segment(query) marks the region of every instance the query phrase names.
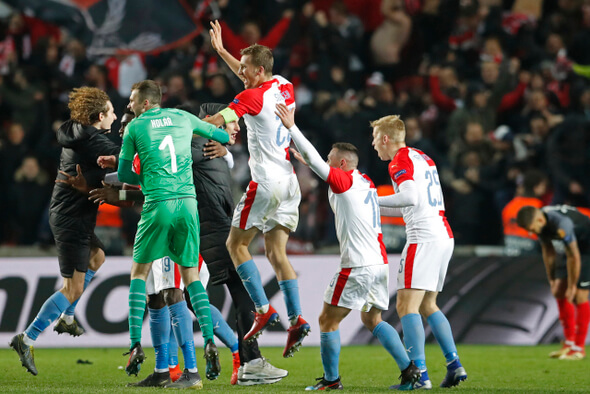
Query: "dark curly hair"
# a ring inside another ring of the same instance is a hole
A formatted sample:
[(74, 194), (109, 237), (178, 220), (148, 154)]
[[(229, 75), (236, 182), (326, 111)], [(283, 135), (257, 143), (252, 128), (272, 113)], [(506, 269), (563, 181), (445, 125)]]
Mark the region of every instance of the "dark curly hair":
[(91, 125), (99, 121), (99, 114), (108, 112), (107, 102), (110, 100), (107, 94), (103, 91), (97, 88), (91, 87), (74, 88), (69, 95), (69, 101), (68, 106), (71, 113), (71, 119), (85, 126)]

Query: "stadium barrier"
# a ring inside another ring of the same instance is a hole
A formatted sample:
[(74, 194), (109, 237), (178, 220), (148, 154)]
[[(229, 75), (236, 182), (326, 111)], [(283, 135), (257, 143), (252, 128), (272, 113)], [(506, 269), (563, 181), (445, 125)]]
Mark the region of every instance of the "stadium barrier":
[[(550, 292), (539, 256), (517, 257), (457, 257), (451, 261), (444, 291), (439, 296), (439, 306), (447, 314), (458, 342), (523, 345), (557, 342), (561, 336), (556, 304)], [(55, 334), (51, 325), (39, 338), (36, 347), (128, 347), (127, 300), (131, 257), (109, 257), (86, 290), (77, 307), (76, 317), (87, 332), (78, 338)], [(12, 336), (23, 331), (32, 320), (47, 297), (60, 288), (62, 283), (56, 257), (34, 258), (0, 258), (0, 347), (6, 347)], [(305, 318), (312, 324), (312, 331), (305, 344), (318, 346), (320, 335), (317, 320), (322, 308), (324, 290), (339, 269), (339, 257), (335, 255), (291, 256), (291, 261), (298, 274), (302, 307)], [(267, 331), (259, 340), (260, 346), (284, 346), (288, 321), (283, 299), (271, 267), (264, 256), (255, 256), (254, 259), (261, 273), (261, 277), (270, 300), (281, 316), (281, 323)], [(375, 339), (362, 325), (358, 311), (353, 311), (340, 327), (342, 345), (375, 343)], [(396, 281), (400, 255), (389, 255), (390, 281), (390, 309), (384, 312), (383, 317), (401, 332), (401, 325), (395, 311)], [(224, 286), (209, 286), (210, 298), (233, 328), (235, 326), (229, 293)], [(142, 343), (146, 346), (151, 346), (148, 324), (145, 318)], [(429, 327), (425, 324), (427, 341), (434, 341)], [(194, 343), (202, 345), (202, 338), (197, 332)]]

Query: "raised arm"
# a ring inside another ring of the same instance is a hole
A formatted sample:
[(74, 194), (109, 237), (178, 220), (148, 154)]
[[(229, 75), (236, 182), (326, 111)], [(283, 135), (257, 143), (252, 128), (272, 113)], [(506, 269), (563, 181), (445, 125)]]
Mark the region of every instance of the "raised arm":
[(238, 75), (238, 71), (240, 66), (240, 61), (233, 56), (229, 51), (227, 51), (223, 45), (222, 35), (222, 31), (221, 26), (218, 20), (215, 20), (215, 22), (210, 22), (211, 27), (212, 27), (209, 31), (211, 38), (211, 44), (214, 49), (234, 73), (234, 74)]
[(299, 151), (305, 161), (316, 174), (325, 181), (326, 181), (330, 172), (330, 166), (325, 162), (311, 143), (305, 137), (294, 123), (294, 109), (290, 109), (283, 104), (277, 104), (275, 112), (289, 132)]
[(201, 120), (192, 114), (185, 112), (186, 116), (188, 116), (191, 122), (191, 126), (193, 130), (193, 133), (221, 143), (225, 144), (229, 142), (229, 134), (223, 129), (217, 127), (213, 124)]

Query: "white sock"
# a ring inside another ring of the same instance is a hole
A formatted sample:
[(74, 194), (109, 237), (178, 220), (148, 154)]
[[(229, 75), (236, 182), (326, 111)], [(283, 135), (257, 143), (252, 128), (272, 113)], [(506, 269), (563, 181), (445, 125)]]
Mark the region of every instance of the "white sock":
[(194, 373), (198, 372), (198, 368), (195, 367), (195, 368), (188, 369), (188, 370), (190, 373)]
[(256, 312), (260, 314), (264, 314), (268, 312), (270, 304), (266, 304), (259, 308), (256, 308)]
[(25, 345), (29, 346), (33, 346), (35, 342), (36, 341), (27, 336), (26, 332), (23, 337), (23, 341)]
[(164, 373), (169, 371), (168, 368), (162, 369), (155, 368), (154, 371), (158, 373)]

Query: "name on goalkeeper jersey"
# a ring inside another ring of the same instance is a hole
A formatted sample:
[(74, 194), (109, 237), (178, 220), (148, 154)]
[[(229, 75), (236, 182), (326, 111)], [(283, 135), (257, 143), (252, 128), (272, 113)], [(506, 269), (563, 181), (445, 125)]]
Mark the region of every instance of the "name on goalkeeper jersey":
[(172, 118), (167, 117), (166, 118), (152, 119), (151, 122), (151, 127), (154, 128), (162, 127), (167, 126), (173, 126), (171, 119)]

